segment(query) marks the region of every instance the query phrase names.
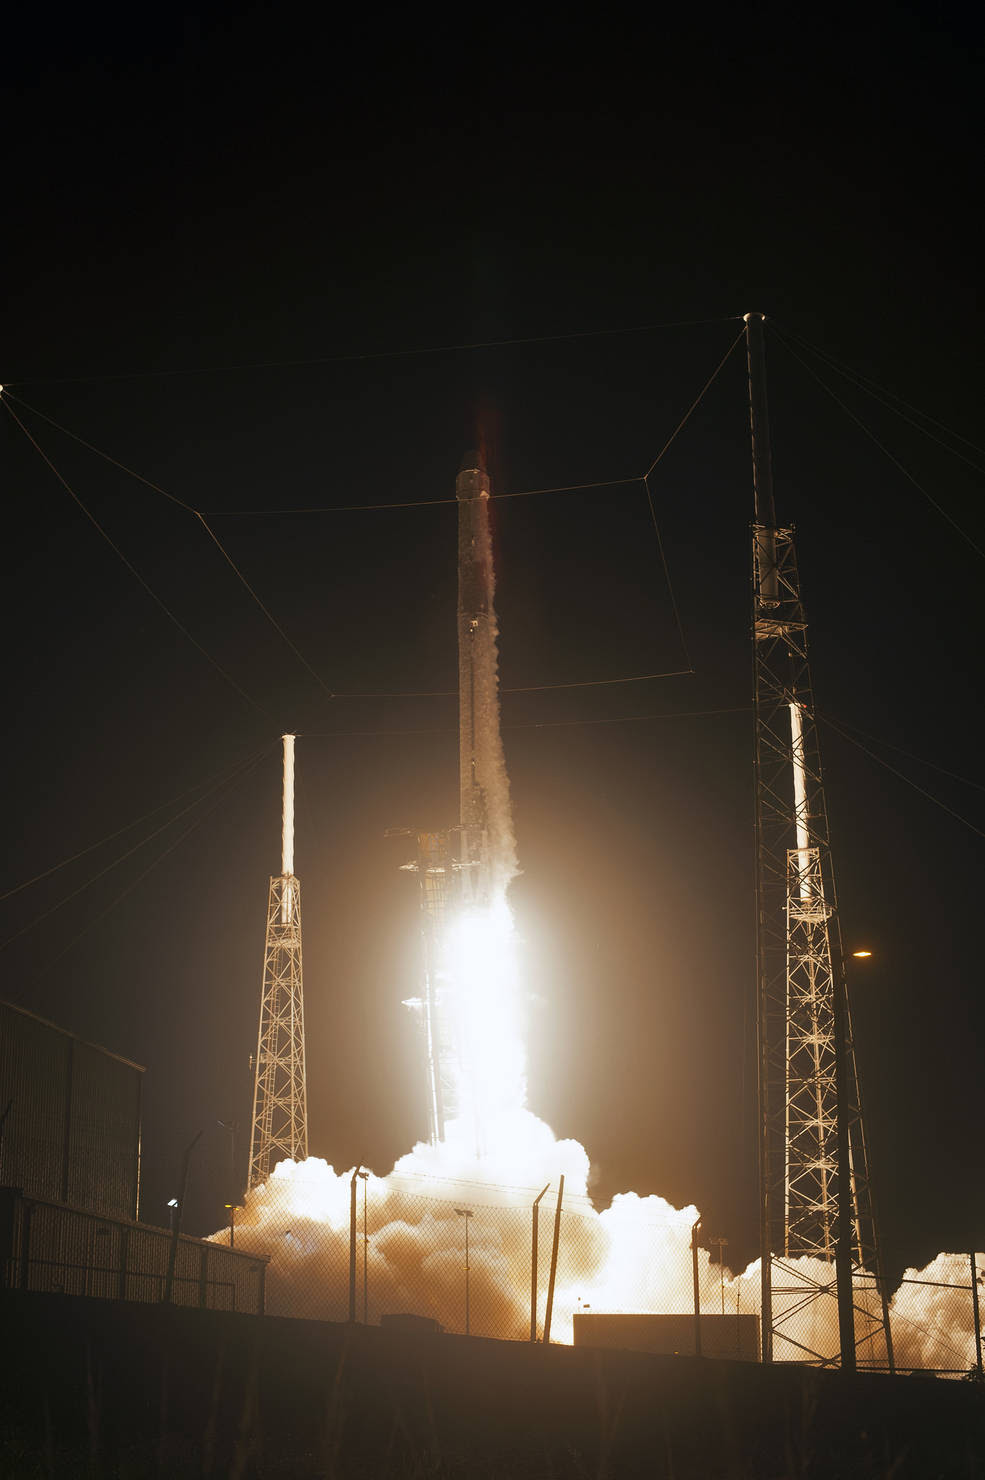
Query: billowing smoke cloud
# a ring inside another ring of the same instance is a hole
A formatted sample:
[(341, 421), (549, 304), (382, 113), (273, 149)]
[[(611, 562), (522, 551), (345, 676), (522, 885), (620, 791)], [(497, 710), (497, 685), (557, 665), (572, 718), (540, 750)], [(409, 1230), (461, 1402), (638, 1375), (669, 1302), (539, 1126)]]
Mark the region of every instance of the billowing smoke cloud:
[[(361, 1320), (365, 1287), (370, 1322), (387, 1313), (413, 1313), (437, 1319), (447, 1330), (462, 1331), (465, 1323), (465, 1209), (469, 1210), (469, 1299), (471, 1332), (506, 1339), (527, 1339), (530, 1327), (532, 1198), (549, 1183), (540, 1207), (538, 1250), (538, 1330), (542, 1332), (559, 1174), (565, 1177), (551, 1339), (572, 1342), (572, 1317), (577, 1311), (687, 1313), (693, 1311), (691, 1229), (699, 1214), (693, 1205), (678, 1209), (656, 1195), (620, 1194), (598, 1211), (588, 1193), (589, 1157), (578, 1141), (556, 1139), (549, 1127), (526, 1109), (500, 1116), (482, 1159), (460, 1142), (453, 1124), (444, 1145), (417, 1144), (386, 1176), (370, 1175), (365, 1183), (366, 1245), (363, 1241), (364, 1183), (357, 1179), (356, 1311)], [(351, 1170), (339, 1173), (318, 1157), (301, 1163), (281, 1162), (267, 1183), (249, 1192), (236, 1226), (236, 1247), (270, 1255), (266, 1308), (273, 1314), (342, 1321), (348, 1317)], [(941, 1254), (924, 1271), (908, 1270), (902, 1284), (890, 1302), (897, 1366), (968, 1371), (976, 1359), (967, 1255)], [(775, 1308), (788, 1310), (773, 1352), (776, 1360), (805, 1360), (805, 1349), (837, 1361), (838, 1325), (833, 1266), (807, 1259), (791, 1261), (774, 1277)], [(702, 1311), (729, 1315), (759, 1312), (759, 1263), (739, 1272), (724, 1271), (699, 1248), (699, 1283)], [(871, 1282), (856, 1291), (857, 1323), (859, 1365), (884, 1365), (879, 1305)]]

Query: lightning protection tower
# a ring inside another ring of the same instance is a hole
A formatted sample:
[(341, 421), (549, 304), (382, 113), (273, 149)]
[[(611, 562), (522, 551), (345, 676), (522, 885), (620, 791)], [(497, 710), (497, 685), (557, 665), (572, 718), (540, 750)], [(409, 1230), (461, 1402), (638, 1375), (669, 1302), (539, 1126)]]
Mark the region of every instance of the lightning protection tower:
[(248, 1187), (264, 1182), (278, 1159), (304, 1160), (307, 1156), (307, 1111), (303, 1004), (300, 884), (294, 872), (294, 735), (283, 735), (282, 874), (269, 880), (263, 977), (256, 1059)]
[[(764, 315), (746, 314), (755, 515), (752, 548), (757, 874), (757, 995), (763, 1360), (772, 1361), (776, 1343), (807, 1361), (831, 1362), (833, 1357), (810, 1348), (801, 1334), (824, 1328), (826, 1312), (808, 1311), (814, 1300), (830, 1301), (837, 1287), (841, 1365), (893, 1366), (887, 1299), (881, 1271), (849, 1007), (807, 642), (807, 624), (800, 591), (793, 528), (776, 525), (765, 378)], [(805, 1256), (825, 1263), (835, 1276), (811, 1280), (787, 1263)]]

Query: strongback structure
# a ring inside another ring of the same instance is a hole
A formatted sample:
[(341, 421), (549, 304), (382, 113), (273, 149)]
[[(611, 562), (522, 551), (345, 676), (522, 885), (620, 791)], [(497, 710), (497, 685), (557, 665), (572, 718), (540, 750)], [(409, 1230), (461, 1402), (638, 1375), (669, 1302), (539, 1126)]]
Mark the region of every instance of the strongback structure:
[(308, 1154), (300, 892), (300, 884), (294, 872), (294, 735), (283, 735), (283, 788), (282, 873), (269, 881), (264, 963), (256, 1059), (248, 1186), (252, 1188), (265, 1180), (279, 1159), (304, 1160)]
[[(777, 525), (774, 509), (762, 315), (748, 314), (746, 321), (755, 508), (752, 547), (757, 872), (758, 1080), (759, 1086), (763, 1360), (772, 1361), (776, 1342), (784, 1343), (784, 1354), (821, 1362), (834, 1357), (809, 1348), (793, 1333), (807, 1328), (798, 1319), (810, 1302), (837, 1294), (841, 1365), (893, 1366), (885, 1288), (882, 1282), (845, 973), (807, 643), (807, 625), (801, 597), (793, 529)], [(832, 1274), (811, 1280), (786, 1262), (808, 1256), (827, 1265)]]

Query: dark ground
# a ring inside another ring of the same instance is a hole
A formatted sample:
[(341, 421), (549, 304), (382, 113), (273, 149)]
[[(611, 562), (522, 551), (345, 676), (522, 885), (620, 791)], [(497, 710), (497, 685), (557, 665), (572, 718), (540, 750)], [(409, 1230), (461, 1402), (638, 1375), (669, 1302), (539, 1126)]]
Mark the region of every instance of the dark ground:
[(977, 1480), (985, 1465), (985, 1395), (965, 1383), (882, 1377), (571, 1348), (545, 1348), (445, 1335), (408, 1335), (368, 1328), (48, 1296), (6, 1295), (0, 1313), (3, 1370), (0, 1379), (0, 1474), (4, 1477), (249, 1477), (550, 1477), (554, 1480), (651, 1476), (674, 1480), (937, 1480)]

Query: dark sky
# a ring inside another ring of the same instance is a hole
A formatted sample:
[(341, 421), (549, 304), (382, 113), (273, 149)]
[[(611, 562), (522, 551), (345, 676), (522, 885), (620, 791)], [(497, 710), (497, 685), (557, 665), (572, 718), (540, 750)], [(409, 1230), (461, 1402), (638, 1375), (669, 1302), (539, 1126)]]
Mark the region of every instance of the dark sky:
[[(369, 14), (314, 33), (300, 11), (258, 7), (136, 20), (131, 12), (8, 22), (5, 50), (4, 286), (0, 376), (23, 401), (214, 518), (230, 554), (330, 691), (371, 692), (454, 688), (455, 509), (287, 515), (286, 508), (451, 498), (460, 455), (483, 434), (500, 492), (626, 478), (645, 471), (730, 344), (752, 308), (973, 440), (982, 394), (980, 111), (983, 39), (954, 10), (886, 8), (865, 18), (752, 7), (721, 21), (475, 14), (460, 35), (421, 11)], [(142, 1214), (162, 1222), (185, 1142), (206, 1127), (193, 1172), (189, 1225), (210, 1229), (228, 1198), (220, 1116), (248, 1120), (267, 879), (279, 866), (279, 732), (297, 728), (312, 1151), (343, 1167), (359, 1159), (382, 1172), (425, 1129), (415, 1043), (400, 1001), (417, 990), (414, 903), (387, 826), (448, 824), (457, 801), (455, 699), (330, 699), (261, 615), (194, 517), (14, 404), (59, 471), (176, 618), (254, 702), (247, 702), (166, 618), (7, 416), (0, 423), (7, 519), (7, 889), (266, 748), (261, 762), (207, 797), (204, 787), (4, 904), (5, 996), (147, 1065)], [(738, 1257), (755, 1253), (752, 790), (747, 540), (751, 495), (743, 356), (737, 351), (654, 475), (652, 486), (694, 676), (505, 697), (504, 720), (523, 876), (514, 890), (533, 1016), (529, 1102), (557, 1129), (589, 1146), (603, 1198), (628, 1187), (698, 1204)], [(976, 1130), (983, 1043), (979, 928), (982, 837), (826, 728), (828, 794), (846, 939), (875, 953), (851, 978), (872, 1161), (891, 1266), (980, 1242), (985, 1211)], [(981, 792), (887, 745), (974, 780), (980, 752), (981, 557), (772, 335), (768, 347), (779, 518), (796, 522), (820, 711), (877, 737), (873, 749), (980, 830)], [(505, 684), (567, 683), (687, 668), (648, 512), (638, 484), (504, 501), (494, 507)], [(814, 358), (810, 363), (973, 541), (985, 544), (980, 474)], [(530, 337), (524, 346), (393, 356), (380, 351)], [(54, 908), (191, 801), (199, 803), (60, 907)], [(683, 327), (563, 340), (540, 336), (668, 323)], [(984, 455), (930, 427), (981, 467)]]

